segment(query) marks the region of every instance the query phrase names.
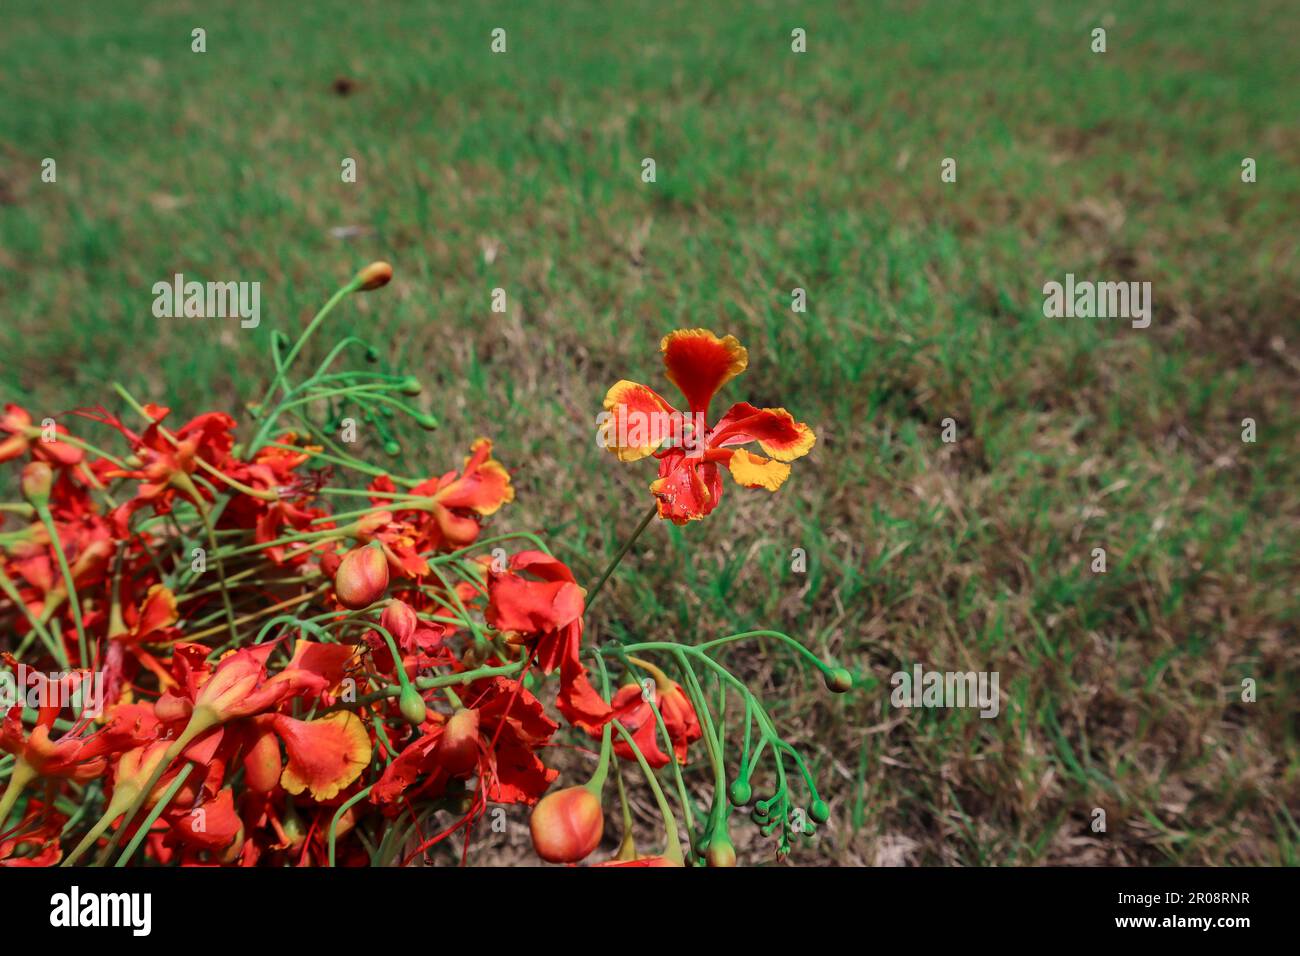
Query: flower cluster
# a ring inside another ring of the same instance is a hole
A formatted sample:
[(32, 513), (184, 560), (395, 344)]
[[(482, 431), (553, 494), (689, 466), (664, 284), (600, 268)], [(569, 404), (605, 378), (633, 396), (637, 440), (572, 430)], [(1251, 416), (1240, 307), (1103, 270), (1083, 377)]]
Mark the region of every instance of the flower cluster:
[[(830, 813), (799, 750), (781, 738), (762, 701), (718, 659), (734, 641), (771, 637), (818, 668), (832, 690), (847, 691), (851, 678), (784, 634), (764, 631), (688, 643), (665, 639), (597, 645), (583, 637), (587, 607), (614, 570), (608, 567), (590, 594), (539, 537), (486, 531), (484, 523), (515, 498), (510, 474), (485, 437), (473, 441), (459, 466), (433, 476), (403, 476), (357, 457), (337, 434), (345, 416), (367, 423), (389, 453), (401, 455), (398, 417), (430, 430), (438, 422), (409, 403), (421, 386), (406, 375), (335, 368), (350, 349), (373, 353), (350, 337), (295, 383), (306, 342), (340, 300), (388, 283), (391, 268), (375, 262), (342, 288), (292, 342), (275, 335), (275, 377), (243, 425), (220, 411), (183, 420), (118, 388), (120, 414), (99, 406), (41, 422), (13, 403), (0, 413), (0, 460), (14, 470), (13, 501), (0, 501), (0, 638), (6, 677), (0, 738), (0, 866), (106, 864), (257, 865), (389, 865), (467, 856), (478, 824), (491, 807), (523, 806), (535, 851), (546, 862), (574, 863), (591, 857), (605, 837), (604, 795), (612, 775), (623, 812), (623, 840), (608, 864), (734, 863), (729, 820), (743, 806), (782, 853)], [(663, 413), (669, 426), (655, 444), (608, 443), (623, 461), (657, 455), (656, 514), (674, 522), (703, 517), (718, 505), (720, 466), (743, 485), (775, 490), (814, 441), (812, 431), (784, 411), (738, 403), (689, 444), (686, 418), (647, 387), (620, 381), (604, 402), (615, 427), (636, 410)], [(695, 329), (671, 334), (662, 343), (668, 371), (694, 413), (706, 416), (712, 395), (747, 362), (736, 340)], [(642, 854), (632, 834), (627, 772), (641, 774), (663, 817), (663, 849)], [(713, 803), (702, 821), (687, 776), (702, 755)], [(594, 751), (594, 767), (583, 785), (552, 786)], [(769, 797), (754, 802), (751, 779), (771, 780)], [(799, 806), (792, 767), (809, 799)], [(739, 446), (757, 442), (767, 458)]]

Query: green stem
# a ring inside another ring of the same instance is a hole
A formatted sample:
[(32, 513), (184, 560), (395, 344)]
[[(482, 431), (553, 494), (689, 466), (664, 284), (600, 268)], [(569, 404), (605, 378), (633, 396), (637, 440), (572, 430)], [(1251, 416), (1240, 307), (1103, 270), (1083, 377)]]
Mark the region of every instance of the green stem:
[[(264, 412), (278, 388), (282, 387), (286, 373), (307, 341), (330, 311), (344, 298), (358, 288), (358, 276), (337, 290), (316, 314), (294, 344), (278, 369), (259, 405)], [(275, 418), (269, 415), (247, 451), (250, 459), (259, 449), (263, 434), (268, 431)]]
[(339, 807), (331, 819), (328, 829), (328, 867), (335, 867), (336, 832), (338, 823), (344, 813), (354, 805), (368, 796), (373, 788), (373, 784), (359, 791), (342, 804)]
[(71, 571), (66, 558), (51, 512), (46, 504), (35, 505), (38, 516), (49, 533), (51, 545), (64, 581), (68, 599), (71, 605), (75, 625), (78, 636), (80, 665), (83, 669), (89, 666), (89, 652), (82, 617), (80, 605)]
[(658, 507), (656, 503), (644, 516), (634, 531), (627, 539), (607, 566), (597, 582), (588, 594), (586, 601), (586, 606), (589, 610), (595, 600), (614, 571), (635, 542), (651, 521), (657, 515)]
[(114, 865), (117, 868), (124, 867), (133, 855), (140, 844), (151, 830), (153, 825), (180, 788), (196, 765), (191, 762), (181, 769), (145, 819)]
[(33, 633), (38, 635), (48, 649), (64, 670), (70, 667), (65, 648), (61, 641), (56, 641), (41, 621), (33, 614), (22, 599), (16, 587), (0, 567), (0, 589), (13, 604), (20, 609), (28, 621)]
[(666, 841), (664, 856), (680, 865), (684, 865), (677, 825), (662, 789), (653, 771), (631, 736), (621, 723), (611, 719), (610, 723), (628, 745), (639, 764), (654, 796), (665, 825)]
[(4, 792), (0, 799), (0, 832), (4, 829), (9, 815), (25, 787), (37, 776), (36, 771), (25, 762), (20, 760), (15, 765)]

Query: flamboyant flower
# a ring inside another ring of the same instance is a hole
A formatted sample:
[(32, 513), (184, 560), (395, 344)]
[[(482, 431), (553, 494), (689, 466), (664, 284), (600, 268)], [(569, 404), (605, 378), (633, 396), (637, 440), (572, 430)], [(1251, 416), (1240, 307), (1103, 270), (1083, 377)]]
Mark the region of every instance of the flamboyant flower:
[(54, 466), (71, 467), (81, 462), (84, 456), (81, 449), (67, 442), (59, 441), (57, 436), (70, 434), (62, 425), (54, 425), (52, 440), (44, 441), (49, 435), (44, 432), (41, 426), (34, 425), (29, 413), (16, 404), (7, 404), (0, 415), (0, 462), (8, 461), (30, 451), (35, 458)]
[(56, 865), (63, 856), (59, 841), (67, 817), (33, 796), (29, 803), (27, 816), (19, 826), (0, 834), (0, 867), (48, 867)]
[(170, 842), (193, 851), (219, 854), (220, 862), (231, 862), (237, 857), (243, 841), (244, 826), (234, 807), (234, 793), (230, 787), (222, 789), (212, 798), (195, 807), (174, 809), (167, 817), (169, 823), (168, 838)]
[(103, 410), (93, 411), (81, 410), (78, 414), (114, 428), (132, 444), (134, 459), (128, 468), (99, 468), (101, 478), (131, 478), (140, 482), (135, 496), (114, 509), (113, 522), (120, 536), (126, 536), (133, 513), (149, 504), (157, 514), (169, 514), (177, 494), (205, 509), (210, 496), (190, 478), (201, 460), (210, 467), (218, 470), (227, 463), (234, 441), (235, 420), (225, 413), (213, 412), (197, 416), (182, 426), (169, 438), (163, 435), (161, 422), (171, 413), (167, 407), (149, 404), (143, 407), (151, 423), (140, 436), (126, 427), (118, 418)]
[(489, 602), (484, 617), (492, 627), (507, 633), (511, 643), (522, 644), (530, 650), (538, 667), (545, 673), (560, 670), (560, 688), (556, 705), (570, 723), (589, 732), (597, 732), (609, 713), (609, 706), (591, 684), (580, 658), (586, 592), (577, 583), (570, 569), (557, 559), (541, 551), (529, 550), (512, 555), (507, 571), (490, 570), (488, 577)]
[(450, 780), (478, 773), (482, 798), (499, 803), (535, 803), (558, 775), (536, 756), (536, 751), (547, 744), (559, 726), (547, 716), (541, 702), (516, 681), (499, 677), (474, 682), (464, 694), (465, 705), (449, 716), (431, 712), (418, 737), (389, 764), (371, 792), (371, 801), (381, 805), (393, 804), (404, 795), (408, 800), (415, 793), (431, 796), (441, 795)]
[(371, 483), (370, 490), (377, 493), (374, 502), (391, 506), (395, 517), (415, 529), (416, 542), (420, 551), (453, 550), (472, 544), (479, 534), (482, 518), (492, 515), (503, 505), (514, 500), (514, 491), (506, 468), (491, 456), (493, 442), (481, 437), (475, 440), (460, 472), (449, 471), (437, 478), (422, 482), (409, 490), (410, 497), (392, 499), (387, 496), (396, 490), (390, 478), (382, 477)]
[[(690, 700), (679, 684), (670, 680), (661, 670), (639, 662), (654, 674), (654, 683), (652, 692), (638, 683), (622, 686), (611, 701), (613, 712), (611, 716), (627, 730), (638, 748), (651, 766), (657, 768), (667, 765), (670, 759), (660, 748), (661, 737), (654, 711), (657, 706), (672, 745), (673, 752), (679, 764), (686, 764), (689, 744), (703, 737), (700, 724)], [(631, 748), (619, 735), (614, 744), (615, 753), (626, 760), (636, 759)]]
[(125, 659), (128, 655), (156, 676), (162, 689), (174, 686), (174, 680), (163, 665), (146, 649), (146, 645), (165, 645), (178, 639), (181, 631), (174, 626), (179, 619), (176, 600), (171, 590), (160, 584), (152, 584), (138, 610), (132, 604), (122, 608), (115, 605), (110, 616), (108, 635), (110, 642), (105, 661), (105, 672), (110, 685), (109, 698), (115, 699), (117, 690), (123, 678)]
[(233, 496), (220, 516), (219, 528), (253, 528), (255, 543), (267, 545), (261, 552), (276, 563), (305, 560), (311, 548), (295, 548), (290, 544), (274, 544), (288, 533), (322, 529), (330, 526), (317, 520), (325, 517), (325, 511), (305, 506), (305, 501), (319, 490), (320, 476), (302, 477), (295, 470), (311, 459), (311, 453), (321, 450), (316, 445), (297, 448), (279, 447), (295, 445), (299, 437), (293, 433), (285, 433), (273, 444), (260, 448), (250, 462), (228, 460), (224, 473), (242, 484), (264, 494), (260, 496), (244, 494)]
[(535, 851), (544, 860), (555, 863), (575, 863), (587, 857), (599, 844), (603, 835), (604, 819), (600, 799), (585, 786), (573, 786), (548, 794), (539, 801), (530, 816), (530, 831)]
[[(78, 688), (92, 678), (88, 671), (73, 671), (52, 679), (42, 674), (35, 673), (28, 675), (33, 687), (23, 689), (23, 699), (36, 702), (35, 725), (28, 731), (22, 720), (23, 705), (19, 702), (9, 709), (0, 725), (0, 750), (16, 757), (14, 773), (20, 780), (41, 777), (58, 777), (83, 782), (100, 776), (107, 767), (107, 758), (151, 738), (152, 726), (137, 720), (129, 709), (115, 708), (103, 727), (90, 735), (81, 736), (90, 719), (80, 719), (74, 727), (56, 738), (52, 734), (57, 717), (63, 708), (72, 701)], [(82, 686), (83, 703), (100, 704), (89, 696), (88, 689)]]
[(168, 723), (181, 723), (196, 719), (201, 727), (217, 726), (231, 720), (268, 712), (290, 697), (312, 695), (328, 703), (327, 692), (342, 681), (347, 663), (355, 652), (351, 646), (299, 640), (289, 663), (273, 676), (268, 676), (266, 662), (275, 644), (261, 644), (230, 652), (209, 670), (202, 660), (208, 648), (179, 642), (173, 648), (173, 672), (179, 687), (161, 694), (154, 708), (158, 718)]
[[(680, 412), (651, 388), (622, 379), (607, 391), (600, 427), (600, 442), (622, 461), (635, 461), (653, 454), (659, 461), (658, 478), (650, 486), (660, 517), (681, 524), (704, 517), (716, 507), (722, 492), (719, 466), (725, 467), (740, 485), (776, 491), (790, 474), (789, 462), (809, 453), (816, 440), (812, 429), (782, 408), (758, 408), (746, 402), (736, 403), (713, 424), (709, 424), (709, 404), (719, 389), (747, 367), (748, 353), (732, 335), (721, 338), (706, 329), (677, 330), (662, 338), (661, 349), (668, 378), (677, 385), (688, 403), (689, 413)], [(757, 443), (767, 458), (738, 446)]]

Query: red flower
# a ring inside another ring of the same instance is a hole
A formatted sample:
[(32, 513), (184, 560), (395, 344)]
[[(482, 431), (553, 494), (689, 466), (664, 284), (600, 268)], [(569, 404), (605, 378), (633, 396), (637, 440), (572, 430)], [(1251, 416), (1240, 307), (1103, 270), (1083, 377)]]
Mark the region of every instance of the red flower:
[[(424, 733), (407, 746), (387, 768), (371, 792), (370, 800), (379, 805), (391, 804), (412, 789), (430, 796), (440, 795), (450, 780), (478, 774), (483, 798), (498, 803), (533, 803), (545, 792), (558, 773), (544, 765), (534, 752), (549, 742), (558, 725), (547, 716), (541, 702), (516, 681), (497, 677), (473, 683), (465, 694), (466, 706), (449, 716), (433, 713), (422, 727)], [(426, 781), (416, 788), (416, 782), (427, 773)]]
[(55, 425), (55, 440), (47, 442), (43, 440), (41, 427), (33, 425), (31, 417), (27, 411), (15, 404), (7, 404), (0, 416), (0, 462), (8, 461), (30, 451), (34, 457), (55, 466), (70, 467), (80, 463), (84, 458), (82, 450), (69, 443), (56, 440), (58, 434), (69, 434), (63, 426)]
[(234, 807), (234, 794), (230, 788), (223, 788), (212, 798), (195, 807), (170, 811), (167, 818), (170, 825), (168, 836), (169, 842), (191, 850), (219, 854), (222, 862), (232, 861), (238, 854), (242, 844), (243, 824)]
[(609, 706), (594, 689), (580, 660), (585, 594), (566, 565), (544, 552), (530, 550), (514, 554), (506, 572), (490, 571), (488, 579), (489, 603), (484, 616), (491, 627), (511, 634), (510, 641), (528, 646), (544, 674), (560, 670), (560, 689), (556, 705), (572, 725), (595, 733), (610, 713)]
[[(688, 417), (647, 386), (622, 379), (605, 394), (600, 442), (622, 461), (635, 461), (652, 454), (659, 459), (659, 478), (649, 486), (657, 501), (659, 517), (681, 524), (704, 517), (716, 507), (722, 492), (719, 464), (742, 486), (776, 491), (790, 474), (789, 462), (810, 452), (816, 440), (812, 429), (782, 408), (758, 408), (743, 401), (733, 405), (714, 425), (708, 425), (708, 409), (714, 395), (725, 383), (747, 368), (747, 352), (732, 335), (720, 338), (706, 329), (677, 330), (662, 338), (661, 347), (668, 378), (678, 386), (689, 405)], [(737, 446), (756, 442), (768, 458)]]
[[(67, 817), (47, 806), (41, 800), (33, 799), (29, 804), (27, 816), (19, 826), (0, 835), (0, 867), (51, 867), (57, 864), (63, 855), (59, 840)], [(37, 826), (30, 825), (38, 820)]]
[(114, 509), (113, 520), (119, 535), (126, 536), (131, 515), (144, 506), (151, 505), (156, 513), (165, 514), (171, 512), (173, 499), (178, 493), (201, 508), (206, 507), (207, 497), (191, 479), (200, 459), (213, 469), (220, 469), (228, 460), (234, 441), (232, 431), (236, 423), (229, 415), (217, 412), (200, 415), (189, 421), (169, 438), (163, 434), (161, 423), (171, 411), (166, 407), (150, 404), (143, 407), (152, 421), (142, 435), (135, 434), (114, 416), (106, 412), (79, 412), (84, 416), (113, 427), (131, 442), (136, 461), (128, 468), (99, 468), (101, 478), (132, 478), (141, 482), (135, 497)]
[(328, 801), (355, 781), (370, 761), (372, 746), (364, 724), (357, 715), (347, 711), (339, 711), (318, 719), (305, 721), (278, 714), (270, 720), (276, 733), (284, 742), (289, 759), (279, 782), (287, 792), (297, 795), (307, 791), (316, 801)]
[(61, 777), (83, 782), (101, 776), (106, 769), (108, 755), (122, 751), (145, 738), (127, 721), (110, 721), (106, 727), (88, 736), (80, 736), (84, 723), (58, 738), (52, 738), (51, 731), (65, 701), (70, 700), (74, 689), (88, 677), (88, 672), (78, 671), (52, 680), (40, 674), (33, 675), (40, 704), (36, 709), (36, 723), (29, 733), (23, 725), (21, 703), (10, 708), (0, 728), (0, 749), (16, 756), (15, 772), (29, 777)]
[[(660, 747), (661, 736), (646, 689), (640, 684), (622, 686), (611, 702), (613, 710), (612, 718), (624, 726), (649, 764), (656, 768), (668, 765), (669, 758)], [(678, 684), (669, 680), (660, 673), (656, 677), (653, 702), (658, 708), (678, 763), (686, 764), (689, 744), (702, 738), (702, 729), (688, 697)], [(614, 752), (625, 760), (635, 759), (631, 747), (619, 735), (615, 740)]]
[[(493, 514), (504, 504), (515, 500), (509, 474), (501, 463), (491, 457), (492, 441), (480, 437), (471, 444), (471, 454), (465, 459), (461, 472), (449, 471), (436, 479), (430, 479), (411, 488), (409, 494), (418, 497), (394, 499), (382, 493), (373, 499), (376, 503), (391, 506), (396, 518), (415, 528), (418, 551), (453, 550), (472, 544), (479, 536), (481, 519)], [(369, 490), (390, 494), (396, 490), (392, 481), (385, 476), (372, 483)]]
[(177, 692), (163, 693), (154, 707), (159, 718), (168, 723), (187, 721), (196, 713), (202, 714), (202, 723), (209, 726), (270, 711), (291, 697), (307, 694), (328, 702), (327, 691), (342, 682), (346, 665), (355, 652), (351, 646), (298, 641), (291, 661), (276, 675), (268, 677), (266, 661), (276, 644), (256, 645), (227, 653), (210, 672), (202, 660), (207, 649), (201, 646), (181, 643), (174, 645), (173, 670), (179, 686)]

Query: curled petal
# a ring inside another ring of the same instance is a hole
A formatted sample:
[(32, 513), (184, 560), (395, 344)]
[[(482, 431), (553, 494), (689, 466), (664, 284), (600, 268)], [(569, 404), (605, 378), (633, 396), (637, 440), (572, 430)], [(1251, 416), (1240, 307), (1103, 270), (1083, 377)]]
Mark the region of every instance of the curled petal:
[(170, 832), (173, 838), (184, 845), (211, 851), (218, 851), (230, 846), (239, 839), (243, 826), (234, 806), (233, 791), (229, 788), (224, 788), (212, 799), (190, 810), (170, 814)]
[(175, 624), (179, 617), (176, 600), (172, 592), (163, 585), (155, 584), (150, 587), (140, 613), (140, 618), (135, 630), (141, 639), (146, 639), (151, 635)]
[(790, 462), (809, 453), (816, 441), (815, 433), (806, 423), (797, 422), (785, 408), (758, 408), (744, 401), (732, 406), (717, 424), (709, 438), (709, 444), (714, 447), (739, 445), (756, 441), (767, 455), (779, 461)]
[(514, 493), (509, 474), (503, 465), (491, 457), (492, 443), (489, 439), (480, 437), (471, 444), (471, 455), (466, 458), (461, 476), (436, 493), (437, 502), (445, 508), (462, 508), (472, 510), (482, 516), (492, 515), (504, 504), (514, 500)]

